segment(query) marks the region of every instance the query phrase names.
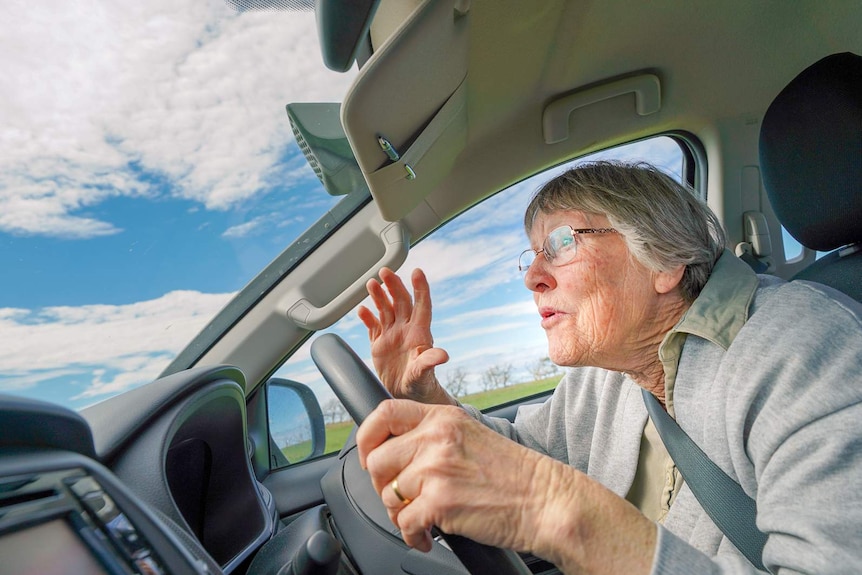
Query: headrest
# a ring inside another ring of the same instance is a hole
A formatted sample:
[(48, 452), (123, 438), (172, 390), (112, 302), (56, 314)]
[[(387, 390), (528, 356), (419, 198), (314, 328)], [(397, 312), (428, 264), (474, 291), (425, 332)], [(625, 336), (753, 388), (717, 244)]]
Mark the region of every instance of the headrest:
[(778, 218), (791, 235), (808, 248), (820, 251), (829, 251), (845, 245), (862, 241), (862, 57), (849, 53), (840, 53), (823, 58), (800, 73), (775, 99), (765, 114), (760, 133), (760, 159), (763, 181), (771, 204)]

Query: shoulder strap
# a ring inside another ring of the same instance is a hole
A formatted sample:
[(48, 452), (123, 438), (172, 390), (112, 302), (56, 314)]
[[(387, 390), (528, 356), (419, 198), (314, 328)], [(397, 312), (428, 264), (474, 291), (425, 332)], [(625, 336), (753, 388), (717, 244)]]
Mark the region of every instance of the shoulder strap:
[(665, 411), (654, 396), (646, 390), (642, 391), (647, 410), (657, 429), (666, 448), (695, 497), (713, 521), (736, 547), (757, 569), (764, 570), (762, 555), (767, 536), (756, 527), (756, 502), (743, 491), (739, 484), (732, 479), (712, 461)]

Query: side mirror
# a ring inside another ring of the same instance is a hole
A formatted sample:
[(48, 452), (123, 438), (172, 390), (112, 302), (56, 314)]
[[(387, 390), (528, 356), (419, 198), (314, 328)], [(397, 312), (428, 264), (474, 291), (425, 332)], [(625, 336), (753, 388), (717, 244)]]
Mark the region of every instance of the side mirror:
[(325, 449), (326, 435), (323, 415), (319, 404), (311, 389), (300, 383), (290, 380), (272, 377), (266, 384), (270, 442), (270, 468), (273, 469), (296, 463), (322, 455)]

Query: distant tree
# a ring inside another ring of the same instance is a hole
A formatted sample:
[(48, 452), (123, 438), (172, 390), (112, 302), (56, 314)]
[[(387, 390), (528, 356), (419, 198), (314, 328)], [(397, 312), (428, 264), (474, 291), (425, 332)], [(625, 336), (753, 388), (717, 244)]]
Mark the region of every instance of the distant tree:
[(322, 409), (324, 416), (324, 420), (332, 424), (345, 421), (346, 411), (340, 401), (335, 397), (333, 397), (325, 403)]
[(544, 380), (560, 373), (560, 368), (550, 360), (550, 358), (546, 356), (537, 360), (532, 364), (528, 366), (528, 370), (534, 381)]
[(445, 388), (453, 397), (458, 398), (466, 394), (467, 388), (466, 380), (469, 374), (462, 367), (458, 367), (447, 372)]
[(482, 385), (484, 391), (505, 387), (509, 384), (512, 374), (512, 367), (510, 363), (505, 365), (497, 365), (489, 367), (482, 375)]

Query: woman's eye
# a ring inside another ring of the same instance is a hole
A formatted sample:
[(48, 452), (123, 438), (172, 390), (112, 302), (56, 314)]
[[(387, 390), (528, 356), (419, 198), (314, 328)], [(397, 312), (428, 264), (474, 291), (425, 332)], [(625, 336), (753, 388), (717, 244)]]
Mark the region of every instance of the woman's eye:
[(568, 233), (568, 229), (552, 235), (549, 239), (549, 244), (555, 252), (568, 247), (574, 243), (574, 237)]

